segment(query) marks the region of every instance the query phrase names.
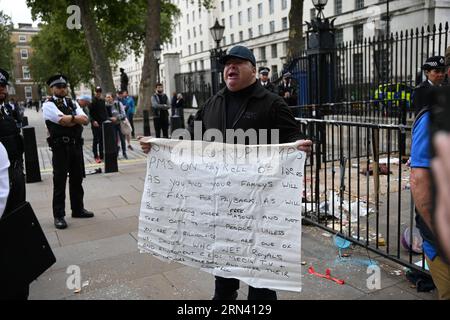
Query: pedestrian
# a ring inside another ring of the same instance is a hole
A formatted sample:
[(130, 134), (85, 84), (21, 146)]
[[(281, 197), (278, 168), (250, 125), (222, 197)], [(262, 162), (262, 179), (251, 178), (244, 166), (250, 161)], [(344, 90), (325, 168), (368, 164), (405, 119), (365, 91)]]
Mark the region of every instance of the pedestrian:
[[(11, 106), (7, 103), (8, 96), (9, 74), (6, 70), (0, 68), (0, 166), (0, 217), (5, 216), (26, 201), (26, 195), (25, 178), (23, 164), (23, 155), (24, 151), (23, 142), (23, 138), (17, 125), (17, 113), (14, 113)], [(27, 300), (29, 293), (29, 284), (18, 284), (2, 283), (2, 288), (0, 292), (0, 299), (14, 299)], [(17, 232), (22, 232), (18, 229)]]
[[(220, 131), (225, 138), (227, 130), (244, 130), (255, 129), (258, 134), (260, 129), (279, 130), (280, 143), (286, 143), (299, 141), (299, 150), (307, 152), (311, 151), (312, 141), (303, 140), (299, 125), (283, 99), (263, 88), (256, 78), (256, 61), (254, 55), (248, 48), (241, 46), (234, 46), (224, 58), (222, 62), (225, 67), (223, 75), (226, 86), (214, 96), (208, 100), (195, 116), (195, 121), (201, 121), (203, 130), (215, 129)], [(237, 300), (239, 285), (239, 280), (216, 277), (215, 284), (215, 290), (213, 300)], [(262, 288), (256, 288), (249, 286), (248, 300), (277, 300), (277, 295), (275, 291)], [(143, 151), (148, 153), (151, 147), (149, 143), (141, 142)], [(193, 137), (193, 127), (190, 127), (191, 137)], [(277, 143), (275, 140), (270, 142)]]
[(95, 95), (90, 105), (89, 110), (89, 117), (91, 124), (91, 128), (93, 137), (92, 148), (93, 153), (96, 163), (101, 163), (104, 158), (103, 133), (103, 123), (108, 119), (108, 115), (105, 103), (105, 101), (102, 96), (102, 88), (98, 86), (95, 89)]
[(84, 165), (83, 151), (82, 147), (83, 143), (82, 133), (83, 129), (83, 125), (87, 125), (89, 122), (88, 118), (79, 105), (71, 99), (66, 97), (68, 81), (67, 77), (61, 74), (57, 74), (48, 79), (47, 84), (51, 90), (53, 95), (50, 99), (45, 102), (43, 106), (43, 116), (49, 133), (48, 142), (53, 154), (52, 156), (53, 174), (53, 208), (54, 222), (56, 229), (63, 229), (67, 228), (67, 223), (65, 220), (65, 195), (67, 175), (69, 174), (69, 190), (72, 214), (72, 218), (90, 218), (94, 216), (93, 213), (85, 209), (83, 200), (84, 196), (84, 191), (82, 186)]
[(128, 91), (129, 78), (125, 72), (124, 68), (120, 68), (120, 91)]
[[(422, 67), (427, 77), (428, 84), (422, 84), (417, 88), (423, 90), (419, 93), (421, 100), (420, 110), (417, 115), (413, 125), (412, 133), (411, 156), (410, 164), (411, 170), (410, 179), (411, 191), (416, 207), (416, 225), (420, 232), (423, 239), (423, 246), (426, 259), (434, 283), (438, 290), (439, 299), (450, 300), (450, 265), (446, 264), (437, 253), (437, 242), (434, 234), (432, 231), (432, 221), (431, 217), (432, 209), (432, 181), (430, 168), (431, 164), (430, 146), (431, 140), (429, 128), (430, 122), (430, 109), (434, 96), (433, 87), (440, 86), (444, 79), (445, 69), (445, 61), (444, 57), (430, 57)], [(416, 100), (418, 96), (416, 92)]]
[[(135, 138), (134, 120), (134, 116), (136, 112), (135, 102), (133, 97), (128, 95), (128, 91), (124, 90), (122, 93), (122, 97), (121, 101), (125, 107), (126, 115), (132, 129), (131, 136), (133, 138)], [(134, 150), (133, 149), (130, 143), (128, 146), (130, 150)]]
[(177, 96), (177, 92), (173, 92), (172, 94), (171, 103), (171, 112), (172, 116), (176, 115), (176, 108)]
[(184, 105), (185, 103), (183, 95), (180, 93), (178, 93), (176, 97), (177, 98), (175, 104), (175, 114), (179, 116), (180, 115), (182, 128), (185, 128), (184, 111)]
[(169, 124), (169, 114), (168, 110), (170, 109), (169, 100), (163, 89), (163, 85), (161, 83), (157, 83), (155, 87), (155, 93), (151, 99), (151, 103), (153, 112), (155, 132), (156, 137), (159, 138), (161, 137), (161, 130), (164, 138), (169, 138), (168, 132)]
[[(115, 125), (115, 133), (116, 131), (115, 139), (117, 147), (117, 156), (121, 148), (122, 153), (124, 159), (128, 159), (127, 153), (126, 142), (130, 143), (130, 135), (123, 135), (121, 128), (121, 124), (126, 118), (125, 106), (120, 102), (117, 96), (116, 97), (111, 93), (107, 93), (105, 96), (106, 105), (110, 119)], [(120, 142), (121, 147), (119, 145)]]
[(259, 81), (263, 87), (270, 91), (270, 92), (275, 93), (275, 87), (271, 82), (269, 78), (270, 68), (266, 67), (260, 67), (259, 70)]
[[(279, 85), (278, 90), (278, 94), (282, 97), (283, 97), (286, 103), (289, 107), (293, 107), (298, 105), (297, 85), (296, 84), (293, 79), (291, 73), (288, 72), (283, 75), (282, 83)], [(300, 110), (299, 108), (295, 108), (293, 112), (295, 116), (299, 116)]]

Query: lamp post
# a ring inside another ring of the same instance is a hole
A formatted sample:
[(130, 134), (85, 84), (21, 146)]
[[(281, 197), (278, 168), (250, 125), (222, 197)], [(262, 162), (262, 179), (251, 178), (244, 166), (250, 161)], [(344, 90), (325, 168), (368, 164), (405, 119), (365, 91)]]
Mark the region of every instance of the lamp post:
[(161, 57), (162, 51), (162, 50), (161, 46), (159, 42), (157, 42), (154, 47), (153, 50), (153, 55), (157, 63), (157, 83), (160, 83), (160, 77), (159, 62)]
[(223, 72), (223, 66), (221, 62), (221, 58), (225, 53), (220, 47), (220, 43), (223, 37), (224, 31), (225, 31), (225, 27), (219, 24), (218, 19), (216, 19), (215, 23), (210, 29), (211, 34), (213, 39), (216, 43), (216, 48), (211, 50), (211, 68), (212, 94), (215, 95), (220, 89), (221, 85), (221, 80)]

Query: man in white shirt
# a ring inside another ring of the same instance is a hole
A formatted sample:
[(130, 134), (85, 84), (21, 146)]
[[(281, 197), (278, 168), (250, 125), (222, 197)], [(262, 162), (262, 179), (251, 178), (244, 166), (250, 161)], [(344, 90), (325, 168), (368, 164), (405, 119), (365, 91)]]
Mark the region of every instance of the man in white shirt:
[(9, 161), (7, 152), (2, 143), (0, 143), (0, 218), (1, 218), (4, 212), (6, 205), (7, 200), (9, 193), (9, 180), (8, 169), (10, 164)]
[(89, 123), (88, 118), (78, 103), (66, 97), (68, 80), (64, 75), (58, 74), (50, 78), (47, 82), (52, 91), (53, 96), (43, 104), (43, 114), (49, 134), (48, 143), (52, 149), (53, 181), (54, 185), (53, 192), (53, 211), (55, 228), (62, 229), (68, 228), (65, 219), (65, 194), (67, 175), (69, 173), (69, 186), (72, 214), (72, 218), (92, 218), (94, 214), (86, 210), (83, 203), (84, 191), (82, 185), (84, 171), (83, 144), (82, 134), (83, 126)]

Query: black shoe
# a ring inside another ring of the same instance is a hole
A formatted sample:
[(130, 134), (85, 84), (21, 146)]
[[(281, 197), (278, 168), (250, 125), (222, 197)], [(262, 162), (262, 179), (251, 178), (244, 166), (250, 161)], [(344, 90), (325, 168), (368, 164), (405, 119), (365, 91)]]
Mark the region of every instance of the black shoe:
[(67, 224), (64, 218), (65, 217), (61, 217), (59, 218), (55, 218), (54, 220), (54, 224), (57, 229), (65, 229), (67, 228)]
[(238, 292), (236, 291), (229, 295), (222, 295), (215, 292), (214, 297), (213, 296), (212, 300), (231, 301), (235, 301), (236, 300), (238, 296)]
[(94, 217), (94, 213), (89, 211), (85, 209), (84, 209), (80, 212), (72, 212), (72, 218), (90, 218)]

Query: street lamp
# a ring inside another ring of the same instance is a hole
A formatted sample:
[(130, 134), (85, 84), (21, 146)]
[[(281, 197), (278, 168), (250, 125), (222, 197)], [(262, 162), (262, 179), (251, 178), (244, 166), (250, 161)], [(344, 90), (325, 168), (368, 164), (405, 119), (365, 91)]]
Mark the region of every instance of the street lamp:
[(317, 16), (318, 19), (320, 17), (325, 18), (324, 14), (323, 13), (324, 8), (327, 4), (328, 0), (312, 0), (313, 4), (318, 11)]
[(221, 59), (225, 53), (224, 51), (220, 49), (220, 43), (223, 37), (224, 31), (225, 31), (225, 27), (219, 24), (218, 19), (216, 19), (215, 23), (210, 29), (211, 34), (213, 39), (216, 43), (216, 48), (211, 50), (211, 70), (212, 90), (213, 95), (217, 93), (220, 89), (221, 77), (223, 73), (223, 66), (221, 62)]
[(157, 42), (154, 47), (153, 50), (153, 55), (157, 63), (157, 80), (158, 84), (160, 82), (160, 78), (159, 63), (161, 57), (162, 51), (162, 50), (161, 46), (159, 42)]

